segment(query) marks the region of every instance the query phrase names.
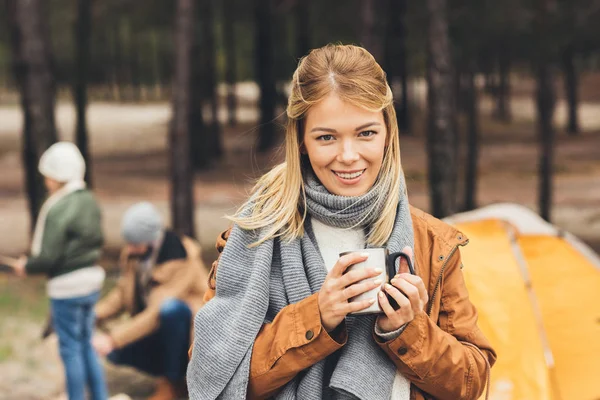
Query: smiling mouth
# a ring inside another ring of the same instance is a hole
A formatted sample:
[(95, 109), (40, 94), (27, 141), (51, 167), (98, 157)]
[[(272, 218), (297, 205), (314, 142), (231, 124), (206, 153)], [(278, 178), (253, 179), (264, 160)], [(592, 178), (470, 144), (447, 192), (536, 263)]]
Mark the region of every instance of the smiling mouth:
[(365, 171), (365, 169), (362, 170), (354, 172), (343, 172), (333, 171), (337, 176), (343, 179), (354, 179), (360, 177)]

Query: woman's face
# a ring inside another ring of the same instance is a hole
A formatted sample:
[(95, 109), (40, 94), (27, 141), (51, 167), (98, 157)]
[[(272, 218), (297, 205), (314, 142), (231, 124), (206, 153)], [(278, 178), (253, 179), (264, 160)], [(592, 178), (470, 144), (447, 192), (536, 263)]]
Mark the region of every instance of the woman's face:
[(381, 169), (386, 143), (387, 130), (382, 112), (371, 112), (343, 101), (336, 94), (331, 94), (320, 102), (311, 107), (307, 113), (303, 140), (302, 151), (307, 154), (311, 165), (317, 177), (330, 193), (343, 196), (358, 196), (367, 193), (375, 182)]

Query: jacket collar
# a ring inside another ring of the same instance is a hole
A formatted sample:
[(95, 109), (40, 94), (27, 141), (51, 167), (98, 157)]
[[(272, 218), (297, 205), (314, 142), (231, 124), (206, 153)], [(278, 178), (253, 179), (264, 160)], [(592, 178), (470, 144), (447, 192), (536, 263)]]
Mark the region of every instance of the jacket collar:
[[(416, 258), (416, 268), (419, 275), (424, 279), (429, 280), (431, 290), (446, 263), (454, 254), (459, 246), (465, 246), (468, 242), (468, 237), (454, 227), (430, 215), (415, 207), (411, 206), (411, 214), (415, 235), (415, 246), (424, 250), (420, 252), (415, 249), (415, 253), (421, 254), (422, 259)], [(424, 264), (430, 264), (429, 271), (423, 270), (419, 271), (419, 263)]]

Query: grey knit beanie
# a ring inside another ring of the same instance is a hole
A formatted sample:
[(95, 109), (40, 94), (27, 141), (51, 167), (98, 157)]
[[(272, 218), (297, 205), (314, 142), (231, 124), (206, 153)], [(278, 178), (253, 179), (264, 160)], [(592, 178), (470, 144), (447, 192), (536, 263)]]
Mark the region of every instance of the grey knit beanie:
[(150, 243), (158, 239), (163, 228), (161, 217), (157, 209), (150, 202), (140, 202), (130, 207), (125, 213), (122, 220), (121, 229), (122, 235), (126, 242), (134, 244), (145, 244)]

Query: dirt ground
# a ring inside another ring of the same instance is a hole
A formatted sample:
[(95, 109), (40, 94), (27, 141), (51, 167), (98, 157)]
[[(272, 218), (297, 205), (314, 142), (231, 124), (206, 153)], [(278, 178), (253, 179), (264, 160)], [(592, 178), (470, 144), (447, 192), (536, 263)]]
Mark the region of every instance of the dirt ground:
[[(169, 216), (169, 194), (167, 140), (167, 125), (170, 115), (170, 106), (165, 103), (149, 105), (93, 103), (88, 110), (93, 169), (94, 188), (104, 213), (104, 226), (109, 254), (113, 254), (121, 243), (119, 236), (119, 220), (126, 208), (134, 202), (148, 200), (156, 203), (168, 224)], [(62, 389), (61, 367), (52, 341), (41, 342), (38, 338), (46, 308), (43, 297), (43, 282), (25, 283), (0, 275), (0, 399), (48, 399), (60, 394)], [(223, 215), (233, 212), (246, 196), (252, 180), (281, 157), (277, 151), (262, 155), (254, 155), (256, 110), (246, 105), (239, 111), (240, 123), (237, 127), (226, 127), (223, 135), (226, 152), (224, 159), (214, 163), (209, 170), (197, 172), (194, 187), (197, 234), (205, 252), (204, 257), (207, 263), (214, 258), (213, 246), (217, 234), (229, 226)], [(585, 103), (581, 121), (586, 131), (576, 137), (569, 137), (559, 129), (556, 150), (553, 220), (558, 226), (573, 233), (600, 251), (600, 103)], [(533, 121), (533, 109), (528, 99), (520, 98), (513, 102), (515, 121), (507, 126), (484, 118), (478, 200), (481, 205), (499, 202), (517, 202), (536, 210), (538, 149)], [(20, 161), (20, 134), (22, 115), (16, 106), (0, 106), (0, 193), (0, 254), (18, 255), (27, 248), (29, 222), (23, 187), (23, 173)], [(418, 207), (428, 210), (425, 147), (423, 137), (423, 116), (417, 114), (414, 124), (417, 135), (401, 138), (402, 156), (411, 202)], [(151, 390), (152, 380), (136, 373), (106, 366), (111, 394), (125, 392), (135, 398), (141, 398)], [(74, 110), (70, 104), (62, 103), (57, 108), (57, 120), (61, 139), (72, 140), (74, 124)], [(36, 300), (19, 305), (19, 312), (11, 311), (21, 288)], [(34, 317), (25, 311), (31, 308), (38, 309)], [(484, 101), (483, 112), (487, 113), (490, 108)]]

